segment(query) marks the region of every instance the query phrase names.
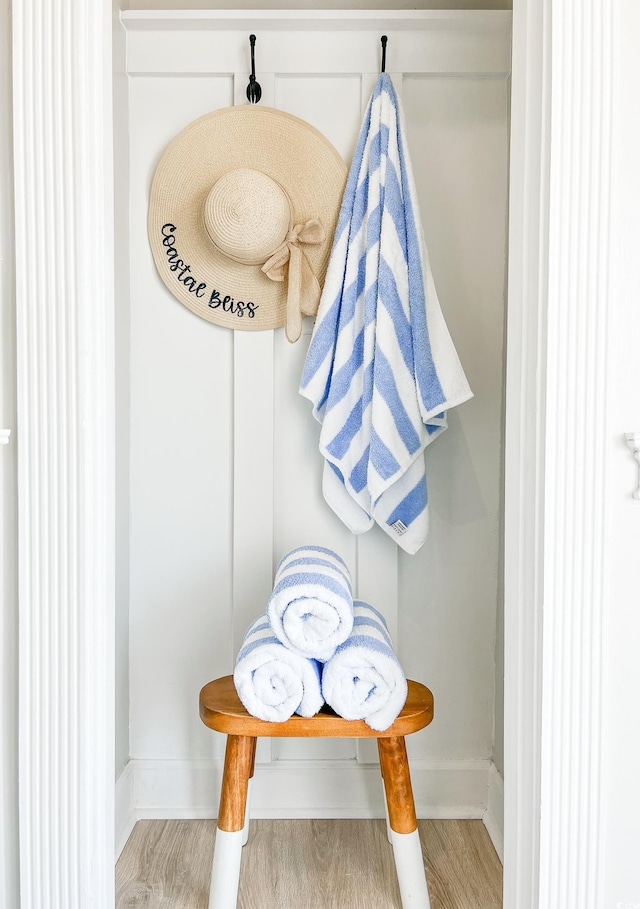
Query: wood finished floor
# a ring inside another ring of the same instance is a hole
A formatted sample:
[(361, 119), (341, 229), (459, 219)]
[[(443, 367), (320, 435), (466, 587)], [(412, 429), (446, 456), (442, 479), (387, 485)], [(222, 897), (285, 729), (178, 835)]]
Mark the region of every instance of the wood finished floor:
[[(243, 851), (238, 909), (401, 909), (391, 848), (386, 839), (384, 820), (253, 820), (248, 844)], [(116, 909), (207, 909), (209, 883), (215, 831), (215, 820), (165, 821), (138, 821), (116, 867)], [(502, 868), (482, 821), (477, 820), (420, 821), (420, 833), (426, 865), (432, 909), (501, 909)]]

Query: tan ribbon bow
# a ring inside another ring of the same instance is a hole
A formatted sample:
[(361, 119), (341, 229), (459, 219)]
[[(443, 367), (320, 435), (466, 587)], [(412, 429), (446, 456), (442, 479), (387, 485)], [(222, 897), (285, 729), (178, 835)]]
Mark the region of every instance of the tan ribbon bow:
[(316, 245), (325, 241), (326, 233), (321, 221), (316, 217), (303, 224), (294, 225), (283, 242), (263, 265), (262, 270), (272, 281), (281, 282), (285, 280), (285, 266), (288, 261), (288, 272), (286, 334), (288, 340), (293, 343), (299, 339), (302, 329), (302, 315), (314, 315), (317, 311), (321, 293), (321, 288), (310, 263), (300, 244)]

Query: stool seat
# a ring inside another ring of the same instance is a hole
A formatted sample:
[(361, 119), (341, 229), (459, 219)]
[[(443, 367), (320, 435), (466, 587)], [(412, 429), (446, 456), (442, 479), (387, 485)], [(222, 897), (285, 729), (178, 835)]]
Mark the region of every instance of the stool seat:
[(364, 720), (347, 720), (331, 712), (321, 712), (310, 718), (294, 715), (285, 722), (279, 723), (264, 721), (249, 714), (240, 701), (233, 682), (233, 677), (229, 675), (215, 680), (204, 686), (200, 694), (200, 716), (204, 724), (213, 730), (230, 735), (284, 737), (389, 738), (409, 735), (424, 728), (432, 721), (434, 713), (434, 700), (430, 689), (415, 681), (408, 680), (408, 695), (405, 705), (396, 721), (387, 730), (379, 732), (368, 726)]
[(249, 827), (249, 790), (255, 768), (256, 743), (259, 737), (303, 737), (376, 738), (386, 801), (388, 838), (393, 848), (403, 909), (430, 909), (430, 905), (404, 736), (420, 731), (432, 721), (434, 713), (433, 694), (423, 685), (409, 679), (407, 700), (399, 716), (389, 728), (381, 732), (372, 729), (362, 720), (347, 720), (326, 709), (310, 718), (295, 716), (281, 723), (263, 721), (249, 714), (237, 696), (232, 675), (209, 682), (200, 692), (200, 716), (206, 726), (227, 736), (224, 766), (208, 909), (236, 909), (242, 846), (247, 842)]

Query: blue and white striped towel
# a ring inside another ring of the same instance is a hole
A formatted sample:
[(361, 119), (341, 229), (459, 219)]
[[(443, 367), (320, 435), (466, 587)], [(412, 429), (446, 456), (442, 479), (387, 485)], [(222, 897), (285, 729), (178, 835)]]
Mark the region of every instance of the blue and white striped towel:
[(319, 663), (296, 655), (283, 645), (274, 635), (266, 615), (262, 615), (249, 627), (238, 655), (234, 672), (234, 682), (239, 698), (249, 713), (263, 720), (274, 722), (286, 722), (295, 712), (307, 718), (318, 712), (323, 704), (321, 689), (321, 672)]
[(473, 397), (442, 315), (427, 257), (400, 106), (389, 75), (382, 73), (369, 103), (345, 192), (321, 301), (299, 391), (313, 403), (315, 417), (321, 422), (320, 449), (325, 459), (323, 490), (326, 501), (354, 533), (364, 532), (376, 521), (406, 552), (415, 553), (425, 541), (428, 529), (428, 504), (423, 451), (447, 427), (446, 410)]
[(404, 672), (394, 651), (384, 618), (375, 608), (364, 602), (356, 600), (354, 604), (355, 619), (352, 634), (337, 650), (333, 658), (323, 666), (322, 683), (322, 693), (327, 703), (341, 716), (350, 720), (361, 719), (377, 731), (384, 731), (396, 720), (406, 701), (408, 687)]
[(307, 546), (294, 549), (282, 558), (276, 571), (274, 589), (268, 604), (267, 613), (274, 633), (279, 640), (299, 656), (325, 661), (333, 655), (337, 646), (347, 639), (353, 626), (353, 604), (350, 572), (344, 562), (332, 549), (316, 546)]

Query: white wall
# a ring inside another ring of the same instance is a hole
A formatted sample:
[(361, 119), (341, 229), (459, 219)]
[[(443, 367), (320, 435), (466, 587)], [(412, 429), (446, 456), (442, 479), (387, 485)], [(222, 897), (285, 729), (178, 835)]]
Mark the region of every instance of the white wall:
[[(261, 349), (248, 382), (257, 390), (273, 387), (274, 453), (263, 436), (249, 437), (243, 460), (259, 473), (273, 458), (271, 539), (266, 540), (269, 584), (274, 563), (288, 548), (306, 541), (328, 544), (345, 554), (362, 588), (380, 553), (387, 592), (378, 604), (398, 622), (398, 651), (408, 675), (426, 682), (436, 694), (436, 720), (428, 730), (412, 737), (409, 745), (416, 772), (452, 772), (450, 789), (424, 786), (423, 811), (466, 811), (484, 786), (493, 743), (494, 661), (498, 585), (507, 157), (507, 81), (504, 73), (478, 78), (452, 73), (437, 76), (411, 71), (399, 76), (426, 234), (443, 310), (476, 397), (451, 415), (449, 430), (427, 452), (432, 528), (428, 542), (416, 557), (404, 556), (377, 529), (356, 542), (321, 500), (317, 425), (296, 390), (311, 326), (297, 346), (288, 345), (280, 332), (253, 340)], [(185, 42), (184, 32), (156, 32), (144, 53), (136, 53), (129, 84), (131, 278), (130, 285), (130, 751), (135, 767), (165, 780), (173, 767), (197, 770), (199, 761), (221, 756), (223, 743), (199, 722), (197, 692), (208, 679), (230, 672), (245, 623), (263, 609), (268, 588), (261, 580), (255, 599), (238, 597), (238, 586), (254, 569), (251, 554), (239, 562), (237, 514), (250, 514), (252, 505), (237, 474), (239, 426), (251, 426), (247, 407), (234, 411), (248, 337), (201, 321), (172, 298), (156, 275), (146, 237), (147, 198), (153, 170), (166, 143), (196, 116), (235, 102), (233, 76), (213, 74), (215, 54), (206, 64), (199, 58), (207, 36), (191, 36), (193, 52), (183, 60), (175, 42)], [(288, 72), (271, 80), (265, 40), (258, 46), (259, 75), (274, 105), (303, 117), (325, 132), (348, 161), (352, 154), (372, 76), (361, 79), (356, 41), (368, 42), (375, 67), (378, 39), (358, 32), (351, 35), (352, 59), (335, 61), (324, 37), (318, 51), (325, 62), (305, 75)], [(353, 743), (290, 743), (261, 755), (274, 772), (301, 761), (311, 769), (319, 761), (370, 760), (369, 751), (354, 751)], [(199, 811), (206, 800), (192, 778), (191, 790), (175, 796)], [(279, 794), (264, 793), (264, 807), (277, 811)], [(139, 61), (154, 54), (163, 62), (146, 68)], [(263, 572), (264, 553), (257, 552), (256, 573)], [(316, 800), (317, 811), (328, 810), (321, 793)], [(414, 35), (416, 60), (426, 58)], [(472, 796), (463, 783), (473, 776)], [(441, 59), (448, 58), (439, 36)]]
[(640, 349), (640, 308), (638, 304), (640, 231), (640, 128), (637, 115), (638, 95), (637, 45), (640, 38), (640, 8), (635, 0), (617, 0), (618, 79), (616, 105), (615, 217), (618, 255), (611, 341), (615, 356), (609, 424), (612, 448), (610, 550), (611, 555), (606, 650), (608, 681), (604, 705), (606, 789), (606, 817), (602, 820), (606, 860), (603, 905), (622, 908), (640, 906), (640, 869), (638, 865), (638, 844), (640, 840), (640, 781), (637, 758), (640, 753), (640, 726), (637, 707), (640, 696), (639, 647), (640, 629), (638, 555), (640, 551), (640, 502), (631, 498), (638, 481), (638, 468), (624, 440), (624, 432), (640, 432), (640, 398), (638, 382), (638, 353)]
[(11, 130), (11, 17), (9, 0), (0, 1), (0, 427), (12, 429), (12, 439), (8, 446), (0, 446), (0, 806), (0, 905), (10, 907), (18, 905), (18, 859), (17, 760), (18, 738), (17, 711), (17, 607), (16, 575), (17, 555), (16, 499), (15, 348), (15, 310), (13, 254), (13, 220)]
[(439, 760), (491, 756), (493, 735), (494, 653), (498, 588), (501, 462), (505, 240), (507, 171), (507, 84), (451, 79), (406, 80), (405, 108), (426, 237), (437, 285), (451, 332), (476, 398), (450, 415), (450, 428), (427, 452), (430, 486), (431, 530), (427, 545), (415, 556), (400, 555), (399, 650), (409, 673), (420, 673), (434, 690), (440, 720), (430, 731), (424, 754), (436, 754)]

